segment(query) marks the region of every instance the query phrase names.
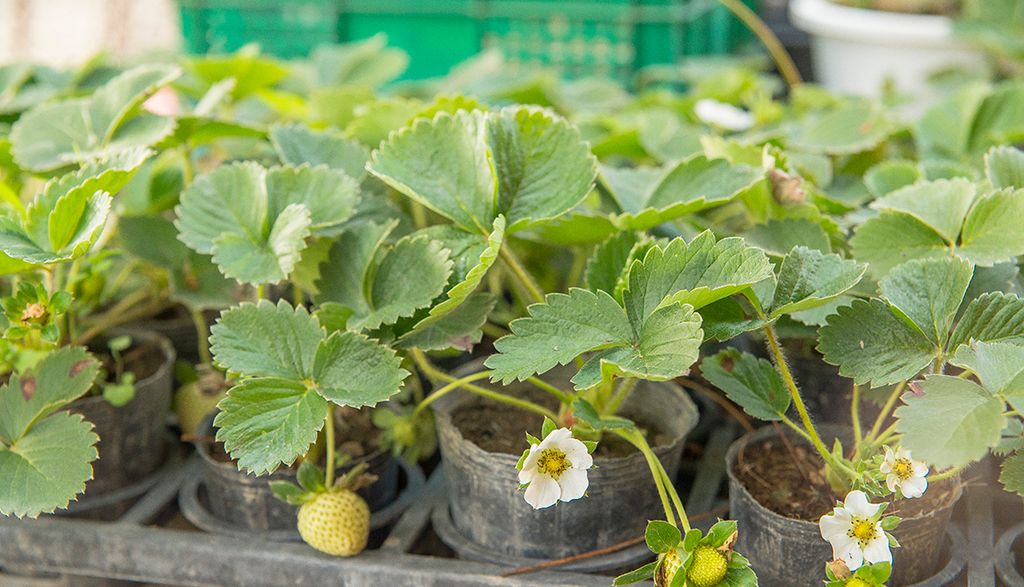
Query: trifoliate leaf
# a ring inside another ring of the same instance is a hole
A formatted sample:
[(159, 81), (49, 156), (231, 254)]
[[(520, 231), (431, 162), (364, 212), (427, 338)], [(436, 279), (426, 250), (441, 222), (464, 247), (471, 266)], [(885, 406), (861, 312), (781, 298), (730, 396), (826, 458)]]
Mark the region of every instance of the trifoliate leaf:
[(901, 211), (912, 215), (937, 232), (949, 243), (957, 242), (964, 220), (976, 198), (976, 188), (974, 183), (965, 179), (959, 179), (921, 182), (902, 188), (872, 202), (871, 207), (876, 209)]
[(368, 154), (362, 145), (330, 130), (314, 130), (299, 124), (273, 126), (270, 130), (269, 137), (281, 161), (286, 164), (297, 166), (307, 163), (313, 166), (321, 165), (340, 170), (350, 177), (357, 179), (363, 178)]
[(723, 391), (734, 402), (755, 418), (768, 421), (781, 420), (789, 407), (791, 399), (778, 371), (769, 361), (735, 349), (727, 349), (703, 360), (701, 364), (701, 374), (712, 384)]
[(973, 267), (969, 262), (958, 258), (912, 260), (895, 268), (879, 283), (880, 291), (887, 300), (912, 320), (937, 348), (944, 348), (952, 324), (973, 276)]
[(237, 163), (220, 167), (211, 173), (199, 176), (182, 195), (181, 202), (176, 210), (180, 239), (195, 251), (212, 256), (225, 274), (241, 282), (256, 284), (277, 282), (288, 277), (301, 257), (307, 235), (328, 233), (353, 215), (358, 198), (358, 184), (343, 172), (321, 167), (276, 167), (268, 170), (254, 163)]
[(664, 553), (676, 548), (680, 544), (682, 537), (680, 530), (675, 526), (662, 520), (649, 521), (645, 533), (645, 541), (652, 552), (659, 553)]
[(400, 367), (401, 361), (393, 351), (362, 335), (349, 331), (333, 333), (318, 345), (315, 357), (313, 376), (318, 392), (327, 399), (337, 404), (354, 407), (373, 406), (387, 399), (398, 390), (408, 373)]
[(211, 349), (217, 363), (229, 371), (257, 377), (271, 377), (300, 380), (312, 377), (317, 347), (325, 335), (318, 322), (303, 308), (294, 309), (283, 301), (275, 305), (268, 301), (262, 300), (256, 304), (246, 303), (223, 312), (219, 320), (211, 329)]
[(923, 393), (919, 396), (908, 394), (903, 397), (905, 404), (896, 410), (897, 431), (903, 435), (902, 444), (918, 458), (937, 468), (964, 466), (982, 457), (999, 442), (1001, 432), (1005, 426), (1004, 405), (1001, 400), (973, 382), (956, 377), (933, 374), (920, 383)]
[(991, 392), (1005, 394), (1012, 403), (1020, 403), (1018, 397), (1024, 395), (1024, 380), (1020, 376), (1024, 368), (1024, 346), (1003, 342), (991, 342), (975, 341), (968, 345), (960, 346), (955, 355), (950, 361), (954, 365), (969, 370), (977, 376), (984, 387)]
[(1018, 452), (1004, 460), (1001, 466), (1001, 471), (999, 479), (1003, 486), (1007, 491), (1014, 492), (1024, 497), (1024, 453)]
[(510, 233), (539, 221), (557, 217), (576, 206), (589, 192), (595, 172), (594, 161), (575, 129), (565, 121), (541, 110), (527, 107), (515, 107), (493, 112), (461, 111), (453, 115), (441, 113), (431, 120), (419, 119), (411, 126), (393, 135), (371, 158), (369, 170), (390, 186), (446, 217), (468, 231), (490, 234), (493, 222), (499, 214), (506, 217)]
[(7, 447), (0, 443), (0, 470), (5, 482), (0, 488), (0, 514), (32, 517), (66, 507), (69, 502), (85, 490), (85, 483), (93, 477), (91, 462), (99, 456), (95, 446), (99, 439), (92, 430), (93, 426), (79, 415), (64, 412), (52, 415), (37, 423), (29, 432)]
[(1024, 151), (1011, 146), (1003, 146), (991, 149), (985, 156), (985, 167), (986, 175), (995, 188), (1012, 188), (1019, 189), (1024, 188)]
[(121, 150), (151, 146), (167, 136), (174, 129), (174, 120), (145, 113), (139, 114), (140, 106), (149, 96), (178, 77), (180, 71), (176, 68), (163, 65), (147, 65), (128, 70), (110, 81), (90, 96), (40, 104), (20, 117), (11, 130), (14, 156), (22, 168), (38, 172), (47, 172), (91, 159), (104, 157)]
[(260, 475), (271, 472), (281, 465), (288, 465), (307, 451), (325, 422), (327, 401), (313, 389), (296, 381), (276, 378), (260, 378), (244, 381), (230, 389), (227, 396), (218, 405), (220, 410), (213, 424), (218, 428), (217, 439), (224, 443), (224, 448), (237, 462), (239, 468)]
[(799, 246), (793, 248), (783, 259), (779, 272), (771, 312), (772, 317), (819, 307), (855, 286), (860, 280), (866, 270), (866, 266), (851, 260), (846, 260), (834, 254), (824, 254), (817, 250)]
[(597, 247), (587, 263), (585, 274), (587, 288), (592, 291), (603, 290), (617, 298), (621, 288), (625, 286), (624, 280), (631, 262), (637, 257), (637, 245), (644, 241), (643, 237), (635, 231), (624, 231), (617, 234)]
[(972, 340), (991, 342), (1024, 342), (1024, 300), (1015, 295), (993, 292), (982, 295), (969, 303), (953, 332), (948, 347), (950, 353), (954, 353), (960, 345), (967, 344)]
[(109, 159), (88, 164), (79, 170), (49, 181), (38, 195), (26, 208), (23, 216), (7, 216), (0, 219), (0, 250), (13, 258), (36, 264), (50, 263), (78, 258), (89, 250), (105, 225), (111, 202), (111, 196), (123, 188), (151, 152), (143, 150), (124, 151)]
[(828, 318), (827, 324), (820, 329), (818, 349), (828, 363), (838, 366), (840, 374), (853, 379), (859, 386), (868, 383), (873, 387), (901, 382), (910, 379), (932, 362), (938, 351), (920, 329), (899, 317), (885, 301), (877, 299), (867, 301), (857, 300), (847, 307), (840, 307), (836, 313)]
[(736, 293), (773, 275), (771, 263), (762, 250), (746, 245), (742, 239), (733, 237), (716, 240), (711, 231), (705, 231), (688, 243), (681, 238), (673, 239), (668, 245), (651, 248), (642, 260), (634, 263), (630, 269), (628, 294), (624, 294), (624, 301), (632, 319), (642, 321), (660, 306), (672, 303), (686, 303), (699, 310), (703, 306)]

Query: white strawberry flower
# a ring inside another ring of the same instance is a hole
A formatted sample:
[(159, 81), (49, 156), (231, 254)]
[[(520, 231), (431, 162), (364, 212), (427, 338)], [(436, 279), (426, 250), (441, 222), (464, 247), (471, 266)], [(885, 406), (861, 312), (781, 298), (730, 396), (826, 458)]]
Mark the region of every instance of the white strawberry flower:
[(701, 99), (694, 105), (694, 112), (700, 120), (710, 125), (733, 131), (742, 131), (747, 130), (755, 125), (755, 117), (749, 112), (729, 104), (712, 99)]
[(928, 485), (927, 476), (929, 468), (925, 462), (912, 460), (910, 451), (901, 447), (894, 452), (890, 447), (886, 447), (884, 460), (879, 470), (886, 475), (886, 483), (890, 491), (895, 492), (898, 488), (905, 498), (920, 498), (926, 490)]
[(560, 500), (566, 502), (581, 498), (585, 493), (589, 484), (587, 472), (593, 465), (593, 459), (584, 443), (572, 437), (571, 431), (564, 427), (552, 431), (540, 442), (532, 445), (522, 464), (519, 474), (519, 483), (526, 485), (525, 500), (536, 509), (550, 507)]
[(819, 522), (820, 535), (832, 545), (834, 559), (844, 561), (850, 570), (855, 570), (866, 563), (871, 564), (892, 561), (889, 542), (878, 516), (882, 504), (870, 504), (864, 492), (857, 490), (849, 493), (842, 505), (835, 507), (832, 513), (822, 516)]

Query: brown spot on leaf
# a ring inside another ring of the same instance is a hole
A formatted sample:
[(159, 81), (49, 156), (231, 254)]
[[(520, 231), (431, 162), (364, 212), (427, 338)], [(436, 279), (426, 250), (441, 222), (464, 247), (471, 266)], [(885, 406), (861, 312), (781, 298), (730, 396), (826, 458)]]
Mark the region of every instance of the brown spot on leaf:
[(874, 126), (874, 122), (869, 120), (870, 121), (866, 121), (860, 125), (859, 130), (862, 134), (867, 134), (873, 130)]
[(81, 373), (93, 363), (90, 359), (86, 359), (77, 362), (73, 365), (69, 372), (69, 376), (73, 378), (77, 376)]
[(729, 356), (724, 356), (721, 362), (721, 367), (727, 372), (732, 373), (734, 366), (734, 360)]
[(21, 391), (24, 399), (27, 401), (31, 400), (37, 388), (36, 378), (33, 376), (29, 376), (21, 379)]

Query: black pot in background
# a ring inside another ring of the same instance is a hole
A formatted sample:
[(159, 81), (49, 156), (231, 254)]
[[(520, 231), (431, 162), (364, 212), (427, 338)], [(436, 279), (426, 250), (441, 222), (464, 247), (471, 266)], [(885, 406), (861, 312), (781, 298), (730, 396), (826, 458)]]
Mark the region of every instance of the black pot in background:
[(163, 359), (153, 374), (135, 381), (135, 397), (125, 406), (116, 407), (100, 396), (90, 396), (75, 401), (69, 407), (69, 411), (81, 414), (91, 423), (100, 439), (98, 445), (99, 459), (93, 463), (94, 478), (86, 484), (85, 499), (139, 482), (159, 469), (164, 462), (168, 447), (167, 424), (171, 401), (175, 355), (172, 345), (165, 337), (152, 332), (125, 330), (112, 333), (112, 335), (127, 334), (133, 338), (133, 346), (150, 345), (157, 349)]
[[(297, 507), (278, 500), (269, 488), (269, 482), (279, 480), (296, 482), (294, 471), (284, 470), (260, 477), (240, 471), (233, 462), (222, 462), (211, 457), (209, 442), (196, 442), (196, 449), (202, 460), (202, 472), (207, 506), (212, 514), (221, 520), (243, 528), (260, 531), (277, 530), (295, 530)], [(358, 492), (366, 501), (372, 511), (377, 511), (394, 501), (399, 491), (400, 464), (386, 449), (379, 449), (361, 458), (355, 459), (337, 471), (339, 477), (360, 463), (368, 463), (368, 472), (378, 476), (378, 481), (362, 489)], [(212, 414), (200, 427), (198, 436), (202, 438), (213, 435)]]
[[(770, 586), (783, 585), (790, 587), (819, 587), (823, 582), (825, 564), (832, 559), (832, 547), (821, 536), (817, 523), (784, 517), (761, 505), (737, 479), (735, 468), (740, 452), (748, 445), (778, 436), (774, 428), (766, 427), (745, 435), (733, 443), (726, 456), (729, 481), (730, 517), (738, 523), (739, 537), (736, 549), (750, 560), (761, 584)], [(904, 519), (894, 533), (902, 545), (894, 550), (893, 576), (889, 583), (894, 586), (915, 584), (932, 576), (939, 570), (947, 530), (953, 510), (962, 493), (958, 485), (954, 498), (948, 504), (926, 516)], [(818, 426), (824, 443), (831, 447), (833, 439), (850, 434), (844, 426)], [(790, 440), (795, 444), (804, 442), (793, 433)]]
[(193, 364), (199, 363), (198, 344), (198, 336), (195, 323), (185, 306), (176, 306), (167, 312), (166, 317), (158, 317), (132, 323), (129, 327), (134, 330), (149, 331), (159, 334), (167, 338), (175, 350), (177, 359)]
[[(589, 472), (589, 491), (584, 498), (536, 511), (527, 503), (518, 487), (517, 456), (485, 451), (464, 437), (452, 421), (452, 414), (458, 408), (479, 399), (468, 392), (456, 391), (434, 403), (452, 524), (462, 537), (498, 556), (546, 559), (564, 557), (609, 546), (642, 535), (648, 520), (663, 517), (661, 503), (644, 457), (638, 452), (619, 458), (595, 458), (595, 468)], [(640, 382), (624, 406), (623, 413), (643, 421), (655, 423), (672, 439), (669, 444), (653, 447), (671, 479), (677, 476), (685, 437), (697, 424), (698, 412), (693, 402), (676, 384)], [(564, 368), (552, 371), (546, 379), (565, 385), (573, 371)], [(458, 376), (464, 376), (482, 368), (479, 361), (454, 372)], [(530, 388), (526, 383), (505, 387), (512, 393)]]

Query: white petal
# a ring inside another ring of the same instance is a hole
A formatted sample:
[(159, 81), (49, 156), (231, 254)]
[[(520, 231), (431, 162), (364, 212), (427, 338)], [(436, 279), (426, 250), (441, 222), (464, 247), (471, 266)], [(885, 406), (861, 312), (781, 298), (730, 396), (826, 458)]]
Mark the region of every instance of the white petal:
[(908, 498), (916, 498), (921, 497), (926, 490), (928, 485), (927, 479), (923, 477), (911, 477), (902, 483), (901, 490), (904, 496)]
[(522, 469), (519, 472), (519, 483), (529, 483), (532, 479), (537, 469), (537, 461), (541, 452), (537, 449), (539, 445), (533, 445), (530, 449), (530, 453), (526, 458), (523, 463)]
[(904, 458), (908, 460), (912, 460), (911, 450), (901, 447), (897, 451), (897, 458)]
[(582, 442), (573, 438), (562, 443), (561, 448), (574, 468), (581, 469), (588, 469), (592, 467), (593, 463), (592, 455), (588, 451), (586, 445)]
[(753, 126), (755, 122), (753, 115), (746, 111), (729, 104), (710, 99), (702, 99), (695, 104), (694, 112), (699, 119), (706, 123), (716, 125), (726, 129), (739, 131), (746, 130)]
[(537, 447), (540, 450), (559, 446), (564, 440), (571, 437), (571, 431), (566, 428), (560, 428), (553, 431), (546, 436)]
[(892, 562), (892, 557), (888, 541), (881, 529), (880, 525), (876, 528), (880, 536), (869, 542), (863, 553), (864, 560), (869, 563)]
[(845, 507), (853, 516), (865, 518), (873, 517), (878, 511), (882, 504), (872, 504), (868, 502), (866, 494), (858, 489), (848, 494), (844, 503)]
[(898, 486), (900, 481), (898, 476), (894, 474), (891, 474), (886, 477), (886, 484), (888, 488), (891, 492), (895, 492)]
[(888, 474), (892, 472), (892, 466), (888, 460), (886, 460), (881, 464), (879, 468), (881, 473)]
[(558, 483), (548, 475), (537, 475), (530, 484), (525, 493), (525, 501), (536, 509), (542, 509), (554, 505), (558, 500), (560, 493), (560, 488)]
[(851, 571), (855, 570), (864, 564), (864, 554), (856, 540), (852, 540), (848, 538), (839, 544), (833, 544), (833, 558), (843, 560)]
[(560, 501), (566, 502), (583, 497), (589, 485), (588, 475), (586, 471), (581, 469), (569, 469), (562, 474), (558, 480), (558, 484), (561, 489)]
[(833, 514), (822, 516), (819, 521), (819, 527), (821, 535), (824, 539), (835, 545), (837, 540), (848, 538), (847, 534), (851, 526), (851, 517), (848, 512), (841, 508), (836, 508)]
[(929, 467), (925, 462), (917, 461), (913, 463), (913, 474), (919, 477), (923, 477), (927, 476)]
[(885, 449), (884, 461), (886, 465), (891, 465), (895, 460), (896, 456), (893, 451), (890, 447), (886, 446)]

